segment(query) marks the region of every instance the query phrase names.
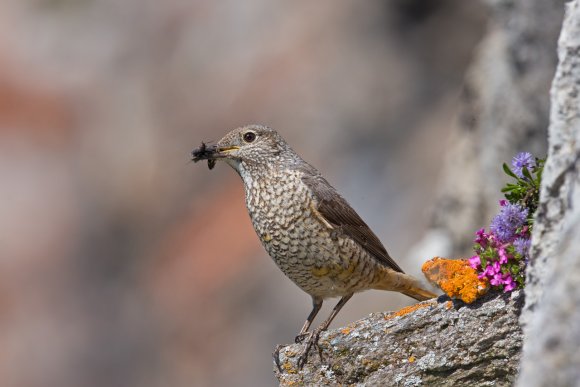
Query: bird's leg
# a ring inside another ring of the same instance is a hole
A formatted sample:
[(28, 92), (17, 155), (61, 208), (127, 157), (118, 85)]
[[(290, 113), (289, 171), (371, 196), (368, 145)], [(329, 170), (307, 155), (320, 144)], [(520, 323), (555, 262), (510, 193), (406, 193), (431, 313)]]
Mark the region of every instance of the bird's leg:
[[(296, 343), (300, 343), (308, 336), (307, 332), (313, 321), (316, 316), (322, 307), (323, 301), (321, 298), (312, 297), (312, 303), (313, 307), (304, 324), (299, 334), (296, 336), (295, 341)], [(275, 349), (272, 355), (278, 369), (282, 374), (279, 355), (282, 345), (278, 345)]]
[(307, 332), (311, 325), (314, 319), (320, 310), (323, 304), (323, 300), (319, 298), (312, 297), (312, 303), (313, 307), (304, 324), (299, 334), (296, 336), (295, 341), (296, 343), (300, 343), (308, 336)]
[(299, 369), (302, 369), (306, 362), (308, 357), (309, 352), (312, 347), (318, 347), (320, 355), (321, 355), (320, 347), (318, 346), (318, 342), (320, 334), (328, 328), (332, 321), (346, 303), (353, 295), (352, 293), (342, 297), (333, 309), (329, 317), (318, 327), (313, 331), (306, 343), (305, 349), (299, 358), (297, 364)]

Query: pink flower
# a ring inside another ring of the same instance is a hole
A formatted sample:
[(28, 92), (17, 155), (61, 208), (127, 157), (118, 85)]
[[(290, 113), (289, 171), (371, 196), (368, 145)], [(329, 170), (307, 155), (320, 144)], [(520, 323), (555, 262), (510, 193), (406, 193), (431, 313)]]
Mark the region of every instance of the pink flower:
[(504, 292), (506, 292), (513, 291), (517, 286), (516, 282), (513, 279), (510, 274), (507, 274), (505, 277), (503, 282), (504, 286)]
[(487, 240), (488, 236), (489, 235), (485, 234), (485, 230), (486, 229), (482, 228), (476, 232), (476, 237), (474, 241), (476, 243), (480, 244), (483, 248), (487, 247)]
[(499, 260), (499, 264), (506, 264), (508, 261), (508, 257), (506, 251), (504, 247), (501, 247), (498, 251), (500, 259)]
[(489, 234), (487, 235), (488, 239), (489, 244), (490, 242), (491, 247), (495, 247), (494, 248), (498, 246), (499, 242), (497, 238), (494, 234)]
[(498, 286), (504, 283), (502, 274), (500, 273), (496, 273), (490, 280), (490, 284), (494, 286)]
[(495, 271), (492, 266), (488, 264), (484, 270), (482, 274), (485, 277), (492, 277), (495, 275)]
[(477, 255), (474, 256), (468, 259), (469, 265), (474, 269), (479, 269), (481, 265), (481, 261), (479, 256)]
[(502, 206), (502, 207), (507, 205), (508, 201), (504, 199), (500, 199), (502, 200), (499, 200), (499, 205)]
[(490, 279), (499, 274), (501, 275), (501, 268), (500, 264), (496, 261), (494, 261), (494, 262), (490, 264), (489, 262), (486, 266), (486, 267), (481, 275), (481, 278), (486, 277)]

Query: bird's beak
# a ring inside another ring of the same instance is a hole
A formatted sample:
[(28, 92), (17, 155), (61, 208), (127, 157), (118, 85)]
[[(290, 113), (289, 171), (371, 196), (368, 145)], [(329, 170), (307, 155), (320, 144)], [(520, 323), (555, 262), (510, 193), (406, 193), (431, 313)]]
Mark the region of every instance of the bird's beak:
[(227, 157), (228, 154), (233, 151), (240, 148), (237, 146), (220, 147), (216, 145), (210, 146), (203, 143), (200, 147), (196, 148), (191, 152), (192, 160), (195, 162), (203, 160), (217, 159)]
[(191, 153), (192, 161), (197, 162), (203, 160), (208, 160), (208, 165), (211, 170), (215, 164), (215, 160), (220, 159), (227, 158), (229, 153), (240, 148), (237, 146), (220, 147), (216, 145), (209, 146), (202, 142), (201, 146), (195, 149)]
[(216, 153), (220, 155), (222, 155), (222, 157), (224, 157), (232, 151), (237, 150), (240, 148), (237, 146), (230, 146), (228, 147), (217, 147), (216, 149)]

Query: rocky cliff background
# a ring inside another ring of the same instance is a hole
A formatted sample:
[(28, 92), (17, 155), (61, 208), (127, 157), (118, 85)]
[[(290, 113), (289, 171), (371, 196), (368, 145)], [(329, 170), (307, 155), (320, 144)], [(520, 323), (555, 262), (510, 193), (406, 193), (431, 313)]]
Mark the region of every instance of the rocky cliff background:
[[(549, 108), (547, 94), (556, 64), (556, 41), (564, 8), (560, 1), (505, 1), (465, 2), (460, 0), (414, 1), (296, 1), (282, 4), (265, 1), (133, 1), (5, 0), (0, 5), (0, 328), (0, 374), (5, 386), (47, 386), (270, 385), (274, 383), (269, 354), (277, 343), (291, 341), (308, 312), (310, 300), (280, 274), (260, 247), (245, 213), (240, 182), (233, 172), (222, 166), (213, 171), (188, 163), (188, 152), (202, 140), (216, 140), (231, 128), (254, 121), (276, 127), (301, 154), (319, 168), (363, 216), (406, 270), (417, 274), (420, 260), (435, 254), (465, 254), (471, 233), (491, 218), (500, 182), (499, 160), (507, 161), (516, 150), (544, 151)], [(374, 312), (394, 309), (410, 301), (401, 296), (369, 291), (350, 302), (334, 324), (339, 327)]]

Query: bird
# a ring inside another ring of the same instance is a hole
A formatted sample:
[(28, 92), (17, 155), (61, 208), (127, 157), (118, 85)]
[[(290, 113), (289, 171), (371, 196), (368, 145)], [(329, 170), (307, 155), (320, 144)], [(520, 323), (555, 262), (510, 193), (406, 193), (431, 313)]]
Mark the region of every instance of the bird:
[[(298, 343), (305, 342), (304, 350), (298, 359), (298, 367), (302, 369), (312, 348), (318, 345), (320, 334), (328, 328), (334, 318), (355, 293), (373, 289), (400, 292), (421, 302), (438, 296), (424, 288), (419, 280), (405, 273), (389, 254), (379, 239), (357, 213), (318, 170), (302, 159), (274, 129), (261, 125), (247, 125), (232, 130), (214, 145), (203, 144), (192, 151), (192, 161), (208, 160), (208, 166), (211, 170), (217, 161), (223, 161), (235, 170), (242, 179), (245, 193), (245, 203), (253, 226), (263, 246), (280, 270), (312, 299), (312, 308), (295, 340)], [(314, 331), (309, 332), (312, 323), (322, 306), (325, 299), (341, 297), (328, 316)], [(274, 354), (275, 362), (280, 370), (278, 346)]]

